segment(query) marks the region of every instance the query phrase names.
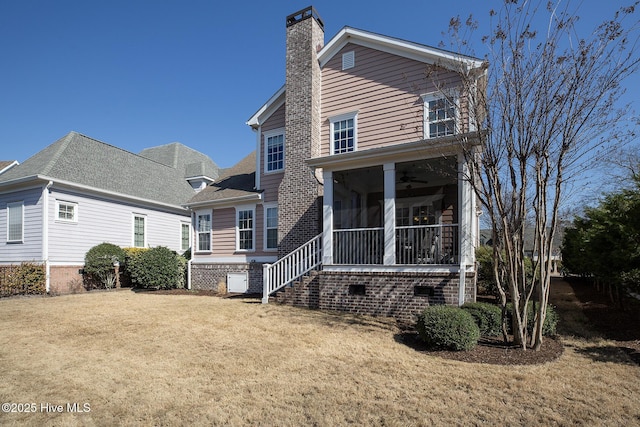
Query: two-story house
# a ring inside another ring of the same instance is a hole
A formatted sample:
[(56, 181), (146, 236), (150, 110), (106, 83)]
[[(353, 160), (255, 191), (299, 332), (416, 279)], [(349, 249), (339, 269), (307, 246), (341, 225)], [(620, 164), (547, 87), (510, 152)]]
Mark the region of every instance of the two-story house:
[(469, 112), (470, 94), (463, 89), (461, 71), (481, 81), (485, 68), (482, 61), (416, 43), (346, 27), (325, 44), (323, 21), (311, 6), (286, 18), (286, 83), (246, 123), (256, 132), (256, 152), (228, 171), (227, 175), (192, 198), (186, 205), (192, 209), (196, 239), (191, 267), (191, 288), (215, 288), (225, 285), (230, 292), (262, 292), (265, 304), (273, 295), (298, 305), (380, 315), (410, 317), (428, 304), (461, 304), (475, 299), (474, 249), (478, 234), (477, 204), (468, 180), (464, 143), (473, 145), (477, 127)]

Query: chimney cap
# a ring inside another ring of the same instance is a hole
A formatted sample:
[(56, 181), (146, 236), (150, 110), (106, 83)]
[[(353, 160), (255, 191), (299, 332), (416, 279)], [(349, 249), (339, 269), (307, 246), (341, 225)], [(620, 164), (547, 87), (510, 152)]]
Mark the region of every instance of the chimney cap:
[(308, 7), (290, 15), (286, 17), (286, 27), (292, 26), (300, 22), (313, 17), (324, 31), (324, 24), (322, 19), (318, 13), (313, 6), (308, 6)]

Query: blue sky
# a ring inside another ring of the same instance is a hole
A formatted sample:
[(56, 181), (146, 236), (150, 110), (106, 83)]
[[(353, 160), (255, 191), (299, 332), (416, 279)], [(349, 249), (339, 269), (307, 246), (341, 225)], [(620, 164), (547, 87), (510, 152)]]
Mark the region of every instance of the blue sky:
[[(208, 155), (223, 168), (231, 166), (255, 148), (255, 135), (244, 122), (284, 83), (285, 17), (309, 5), (309, 1), (243, 1), (221, 2), (194, 0), (117, 0), (103, 1), (69, 0), (0, 0), (0, 159), (23, 161), (72, 130), (133, 152), (149, 147), (178, 141)], [(466, 17), (471, 13), (486, 24), (489, 8), (500, 8), (500, 0), (434, 2), (422, 0), (370, 1), (318, 0), (312, 3), (325, 22), (325, 40), (329, 41), (344, 25), (434, 46), (440, 42), (452, 16)], [(584, 0), (579, 7), (583, 25), (591, 27), (626, 1), (597, 2)], [(627, 100), (640, 100), (640, 78), (630, 84)], [(482, 45), (477, 41), (478, 54)]]

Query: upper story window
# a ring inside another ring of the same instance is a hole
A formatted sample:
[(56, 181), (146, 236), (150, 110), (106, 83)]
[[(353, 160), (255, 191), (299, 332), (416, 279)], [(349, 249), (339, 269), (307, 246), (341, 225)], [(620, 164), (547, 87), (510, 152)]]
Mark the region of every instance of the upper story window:
[(331, 140), (332, 154), (337, 154), (355, 151), (357, 148), (357, 113), (351, 113), (343, 115), (330, 118), (331, 128)]
[(78, 222), (78, 208), (77, 203), (68, 202), (62, 201), (56, 201), (56, 219), (60, 221), (71, 222)]
[(135, 214), (133, 220), (133, 247), (146, 247), (146, 215), (139, 215)]
[(434, 93), (432, 94), (423, 95), (424, 105), (424, 138), (427, 139), (453, 135), (456, 134), (456, 129), (458, 112), (457, 99), (448, 97), (441, 93)]
[(212, 226), (211, 213), (209, 212), (205, 213), (201, 212), (196, 214), (196, 224), (197, 246), (197, 250), (201, 252), (206, 252), (211, 251), (211, 234)]
[(239, 208), (237, 208), (236, 222), (237, 236), (236, 243), (237, 241), (236, 249), (240, 251), (249, 251), (254, 250), (255, 246), (254, 218), (255, 216), (255, 207), (245, 208)]
[(22, 202), (7, 203), (7, 242), (21, 243), (23, 241), (24, 227), (24, 203)]
[(278, 129), (280, 130), (264, 133), (265, 145), (265, 172), (272, 172), (284, 170), (284, 129)]

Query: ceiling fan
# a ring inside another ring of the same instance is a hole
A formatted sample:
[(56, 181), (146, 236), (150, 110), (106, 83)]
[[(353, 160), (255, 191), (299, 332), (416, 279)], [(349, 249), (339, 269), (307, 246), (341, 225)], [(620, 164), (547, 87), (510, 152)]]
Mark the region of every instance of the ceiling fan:
[(418, 180), (416, 176), (409, 175), (408, 171), (404, 171), (400, 177), (398, 183), (399, 184), (406, 184), (417, 183), (428, 184), (428, 181), (419, 179)]

